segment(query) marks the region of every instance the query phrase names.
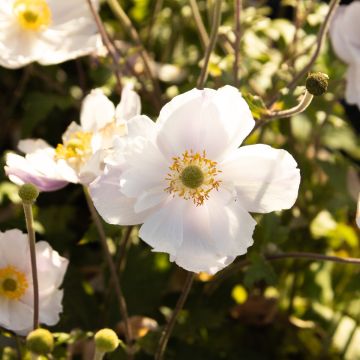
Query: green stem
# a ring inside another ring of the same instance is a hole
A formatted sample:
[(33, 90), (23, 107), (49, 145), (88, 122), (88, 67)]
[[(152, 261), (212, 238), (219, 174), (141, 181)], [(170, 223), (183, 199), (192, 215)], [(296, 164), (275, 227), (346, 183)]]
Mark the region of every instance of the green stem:
[(128, 355), (128, 359), (132, 358), (131, 351), (132, 332), (131, 330), (127, 308), (126, 302), (120, 285), (120, 281), (110, 252), (108, 246), (104, 229), (100, 218), (95, 208), (89, 193), (88, 189), (84, 186), (84, 192), (88, 207), (95, 225), (97, 229), (102, 247), (104, 252), (105, 257), (110, 273), (115, 292), (118, 300), (120, 313), (123, 319), (125, 327), (125, 337), (127, 345)]
[(195, 274), (189, 271), (180, 296), (173, 312), (172, 313), (170, 318), (163, 332), (162, 332), (158, 347), (155, 356), (155, 360), (162, 360), (166, 350), (167, 344), (175, 324), (180, 311), (183, 307), (186, 300), (189, 294), (193, 281), (195, 277)]
[(211, 54), (215, 46), (217, 39), (218, 35), (218, 31), (221, 21), (221, 8), (222, 0), (215, 0), (214, 10), (213, 11), (212, 26), (208, 45), (205, 52), (204, 63), (202, 67), (200, 76), (197, 85), (197, 89), (203, 89), (208, 75), (208, 67)]
[(24, 212), (25, 216), (27, 230), (28, 234), (30, 253), (31, 265), (33, 284), (33, 299), (34, 305), (33, 303), (34, 308), (33, 319), (33, 329), (37, 329), (39, 326), (39, 291), (37, 271), (36, 254), (35, 242), (36, 242), (34, 229), (33, 224), (33, 218), (32, 205), (27, 203), (23, 203)]
[(93, 360), (102, 360), (104, 357), (105, 353), (101, 352), (96, 349), (95, 351), (94, 358)]

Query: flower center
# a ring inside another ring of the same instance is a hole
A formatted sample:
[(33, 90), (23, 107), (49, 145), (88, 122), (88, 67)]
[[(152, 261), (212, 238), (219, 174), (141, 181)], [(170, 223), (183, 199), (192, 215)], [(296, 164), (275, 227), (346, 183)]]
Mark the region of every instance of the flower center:
[(45, 0), (16, 0), (13, 5), (13, 11), (19, 23), (25, 30), (36, 31), (40, 31), (46, 29), (50, 25), (51, 21), (51, 11), (49, 6)]
[(89, 159), (92, 154), (91, 142), (92, 136), (92, 132), (83, 132), (79, 131), (71, 134), (68, 140), (63, 143), (65, 144), (58, 144), (55, 150), (55, 159), (57, 160), (62, 159), (66, 160), (69, 164), (77, 170)]
[(181, 156), (173, 158), (173, 164), (169, 167), (170, 171), (166, 179), (169, 183), (169, 186), (164, 190), (171, 194), (180, 196), (186, 200), (192, 199), (195, 205), (202, 205), (209, 197), (209, 193), (214, 189), (218, 190), (220, 183), (216, 178), (220, 171), (216, 168), (217, 162), (207, 159), (205, 151), (201, 154), (190, 151), (185, 151)]
[(4, 297), (13, 300), (18, 300), (23, 296), (25, 292), (28, 287), (28, 283), (25, 274), (12, 266), (8, 266), (4, 268), (0, 268), (0, 297)]

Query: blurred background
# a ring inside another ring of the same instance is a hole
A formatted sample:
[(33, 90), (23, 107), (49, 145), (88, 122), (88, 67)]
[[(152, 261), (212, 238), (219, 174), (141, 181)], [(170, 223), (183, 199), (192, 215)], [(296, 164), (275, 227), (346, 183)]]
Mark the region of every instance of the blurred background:
[[(329, 90), (324, 96), (316, 98), (305, 112), (290, 119), (277, 120), (262, 127), (247, 139), (247, 143), (265, 143), (277, 148), (285, 148), (295, 157), (301, 170), (302, 180), (298, 199), (292, 210), (255, 216), (258, 222), (253, 245), (246, 256), (213, 277), (203, 274), (198, 276), (169, 344), (167, 359), (248, 360), (287, 359), (360, 359), (360, 269), (355, 265), (299, 259), (266, 260), (266, 255), (279, 252), (302, 251), (349, 257), (360, 257), (359, 232), (355, 224), (356, 201), (360, 190), (359, 173), (360, 149), (359, 142), (360, 116), (358, 107), (349, 105), (343, 100), (346, 66), (336, 57), (327, 39), (313, 70), (324, 72), (330, 76)], [(277, 109), (293, 107), (302, 93), (305, 78), (292, 93), (281, 90), (310, 59), (319, 29), (329, 8), (327, 2), (314, 0), (243, 1), (239, 58), (239, 80), (235, 82), (233, 74), (234, 50), (234, 1), (224, 0), (219, 40), (211, 60), (207, 87), (217, 88), (226, 84), (236, 85), (250, 102), (255, 119), (261, 118), (264, 104), (271, 104)], [(115, 103), (119, 102), (110, 58), (91, 56), (53, 66), (32, 65), (18, 70), (0, 69), (0, 231), (15, 228), (26, 229), (16, 187), (3, 173), (4, 157), (7, 151), (17, 151), (18, 140), (25, 138), (43, 138), (55, 147), (71, 121), (78, 121), (82, 98), (93, 88), (102, 87)], [(48, 240), (54, 249), (71, 260), (64, 284), (64, 310), (61, 322), (52, 330), (58, 333), (56, 358), (64, 358), (69, 342), (75, 359), (86, 358), (87, 332), (111, 326), (123, 337), (123, 327), (95, 229), (91, 222), (81, 187), (71, 184), (60, 191), (41, 194), (35, 208), (37, 238)], [(204, 53), (188, 0), (122, 0), (122, 5), (131, 19), (152, 59), (152, 66), (161, 91), (155, 96), (139, 55), (139, 51), (105, 2), (100, 13), (106, 28), (121, 55), (119, 69), (124, 80), (133, 82), (142, 99), (143, 112), (156, 120), (160, 106), (176, 95), (196, 86)], [(129, 229), (105, 225), (109, 243), (121, 272), (121, 280), (135, 331), (139, 360), (152, 359), (159, 335), (159, 327), (164, 324), (176, 302), (186, 274), (169, 261), (166, 254), (154, 253), (137, 236), (137, 228), (132, 229), (124, 258), (118, 246)], [(4, 330), (0, 336), (2, 359), (12, 359), (14, 341)], [(197, 4), (205, 27), (209, 34), (212, 1), (198, 0)], [(123, 359), (125, 354), (119, 349), (108, 358)]]

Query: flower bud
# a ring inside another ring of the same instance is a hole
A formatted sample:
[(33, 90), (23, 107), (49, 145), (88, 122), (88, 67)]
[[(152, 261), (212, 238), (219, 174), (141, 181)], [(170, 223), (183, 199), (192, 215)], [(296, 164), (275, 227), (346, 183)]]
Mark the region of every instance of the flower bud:
[(319, 72), (315, 72), (313, 73), (309, 73), (309, 74), (306, 80), (306, 88), (311, 95), (318, 96), (323, 95), (327, 90), (329, 77), (327, 76), (329, 75)]
[(95, 340), (96, 350), (102, 353), (112, 352), (113, 351), (117, 348), (119, 344), (119, 340), (117, 335), (113, 330), (106, 328), (98, 331), (95, 335)]
[(40, 355), (45, 355), (53, 351), (54, 345), (54, 341), (52, 333), (45, 329), (41, 329), (39, 328), (29, 333), (26, 339), (26, 345), (28, 349), (29, 350), (34, 353)]
[(39, 194), (39, 189), (38, 191), (37, 187), (32, 184), (25, 184), (21, 186), (18, 193), (22, 201), (27, 204), (31, 204), (35, 202)]

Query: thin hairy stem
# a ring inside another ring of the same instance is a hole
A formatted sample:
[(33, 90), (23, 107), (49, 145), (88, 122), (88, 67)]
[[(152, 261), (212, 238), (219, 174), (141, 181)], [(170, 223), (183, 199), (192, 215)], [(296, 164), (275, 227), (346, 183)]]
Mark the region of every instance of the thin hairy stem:
[(155, 356), (155, 360), (162, 360), (164, 356), (166, 350), (167, 344), (172, 332), (178, 316), (180, 311), (181, 311), (188, 296), (194, 279), (195, 278), (195, 274), (191, 272), (188, 272), (183, 288), (177, 303), (165, 328), (161, 335), (159, 343)]
[(200, 76), (197, 85), (197, 89), (203, 89), (208, 75), (208, 67), (211, 54), (215, 46), (217, 39), (218, 35), (218, 31), (221, 21), (221, 8), (222, 0), (215, 0), (214, 8), (213, 12), (212, 25), (209, 42), (205, 52), (204, 63), (202, 67)]
[(36, 253), (35, 243), (36, 243), (35, 233), (33, 223), (33, 219), (32, 204), (27, 203), (23, 202), (23, 206), (25, 217), (28, 236), (29, 242), (30, 255), (31, 263), (31, 267), (33, 283), (33, 305), (34, 309), (33, 316), (33, 329), (37, 329), (39, 326), (39, 291), (37, 270)]
[[(109, 269), (113, 284), (116, 295), (118, 300), (120, 313), (123, 319), (125, 327), (125, 337), (128, 347), (131, 346), (132, 335), (127, 308), (126, 302), (121, 288), (119, 279), (112, 257), (107, 244), (106, 235), (100, 218), (96, 210), (89, 194), (88, 188), (84, 187), (84, 192), (88, 207), (95, 225), (97, 229), (99, 236), (100, 241), (104, 252), (106, 262)], [(128, 358), (131, 358), (131, 349), (128, 349)]]
[(118, 1), (119, 0), (107, 0), (108, 4), (123, 26), (123, 27), (129, 34), (134, 43), (139, 47), (140, 51), (140, 55), (143, 61), (146, 73), (147, 73), (152, 83), (154, 92), (156, 93), (157, 105), (160, 110), (161, 104), (161, 90), (158, 82), (156, 77), (153, 73), (151, 66), (151, 61), (149, 56), (143, 45), (139, 35), (136, 29)]
[(108, 51), (112, 59), (114, 68), (114, 73), (116, 78), (118, 91), (119, 95), (121, 95), (122, 87), (121, 79), (119, 71), (119, 56), (116, 49), (111, 42), (100, 17), (98, 13), (93, 4), (92, 0), (87, 0), (88, 4), (97, 26), (104, 44)]
[(239, 80), (239, 51), (241, 35), (241, 25), (240, 18), (242, 7), (242, 0), (235, 0), (235, 9), (234, 13), (235, 21), (235, 29), (234, 34), (235, 32), (234, 53), (233, 75), (234, 77), (234, 84), (237, 88)]
[[(329, 261), (339, 263), (349, 264), (360, 265), (360, 258), (341, 257), (337, 256), (320, 254), (316, 253), (306, 252), (283, 252), (285, 253), (273, 254), (265, 254), (264, 258), (269, 261), (275, 261), (285, 259), (299, 259), (319, 261)], [(214, 276), (211, 281), (210, 285), (207, 290), (207, 292), (211, 292), (213, 289), (216, 283), (229, 277), (237, 273), (238, 271), (247, 266), (251, 263), (247, 258), (243, 260), (239, 261), (232, 264)]]
[[(314, 52), (307, 64), (303, 68), (303, 69), (298, 72), (286, 86), (286, 88), (290, 91), (294, 89), (299, 81), (309, 72), (317, 59), (319, 55), (327, 35), (331, 20), (341, 0), (332, 0), (329, 6), (329, 10), (325, 18), (317, 35), (316, 47)], [(269, 107), (275, 103), (279, 98), (280, 94), (273, 98), (268, 105)]]
[(206, 30), (203, 22), (201, 16), (198, 6), (197, 1), (195, 0), (189, 0), (189, 1), (196, 27), (199, 33), (200, 37), (201, 44), (203, 47), (203, 49), (206, 49), (209, 43), (209, 37)]

